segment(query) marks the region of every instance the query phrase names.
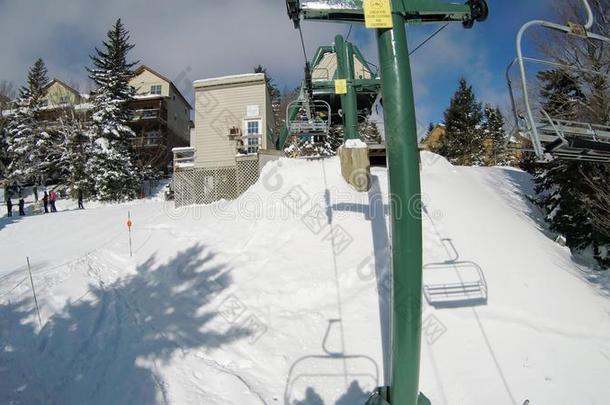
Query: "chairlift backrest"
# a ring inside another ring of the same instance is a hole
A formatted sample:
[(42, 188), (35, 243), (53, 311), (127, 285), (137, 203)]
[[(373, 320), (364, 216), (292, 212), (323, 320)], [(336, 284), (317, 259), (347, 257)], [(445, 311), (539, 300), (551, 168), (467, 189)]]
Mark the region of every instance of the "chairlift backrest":
[[(582, 117), (575, 119), (554, 116), (553, 111), (546, 111), (542, 108), (538, 108), (535, 113), (528, 86), (526, 62), (552, 66), (562, 72), (574, 72), (578, 75), (590, 75), (599, 76), (607, 80), (607, 74), (598, 70), (584, 68), (579, 66), (548, 60), (527, 57), (523, 55), (523, 39), (526, 32), (533, 27), (540, 27), (567, 35), (580, 37), (584, 40), (593, 40), (606, 44), (610, 43), (610, 38), (590, 32), (594, 22), (594, 17), (588, 0), (582, 0), (587, 16), (587, 22), (583, 25), (572, 23), (564, 25), (542, 20), (531, 21), (522, 26), (517, 36), (517, 57), (509, 66), (507, 70), (507, 78), (514, 116), (518, 131), (526, 136), (531, 142), (534, 152), (541, 161), (548, 161), (554, 158), (570, 160), (576, 160), (602, 162), (610, 162), (610, 126), (593, 124)], [(514, 66), (518, 66), (523, 100), (523, 111), (519, 111), (510, 75)], [(570, 103), (575, 100), (565, 100)]]
[[(306, 99), (295, 101), (289, 104), (287, 110), (286, 125), (291, 136), (306, 135), (328, 135), (331, 124), (331, 109), (330, 104), (322, 100), (311, 100)], [(294, 113), (294, 119), (292, 116)]]

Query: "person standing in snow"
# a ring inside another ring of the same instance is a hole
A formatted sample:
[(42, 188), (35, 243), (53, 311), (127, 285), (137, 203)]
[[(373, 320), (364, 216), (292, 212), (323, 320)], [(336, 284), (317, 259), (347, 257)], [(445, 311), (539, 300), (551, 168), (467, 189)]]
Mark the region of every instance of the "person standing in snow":
[(12, 217), (12, 212), (13, 204), (11, 199), (10, 196), (9, 196), (6, 202), (7, 210), (7, 215), (8, 217)]
[(83, 192), (80, 188), (78, 191), (78, 209), (84, 209), (83, 200)]
[(57, 194), (55, 191), (51, 191), (49, 194), (49, 200), (51, 208), (51, 212), (53, 213), (57, 212), (56, 205)]
[(43, 202), (44, 209), (44, 213), (49, 213), (48, 205), (49, 203), (49, 196), (46, 190), (45, 189), (42, 200)]
[(25, 202), (23, 197), (22, 196), (19, 200), (18, 204), (19, 210), (19, 216), (25, 216)]

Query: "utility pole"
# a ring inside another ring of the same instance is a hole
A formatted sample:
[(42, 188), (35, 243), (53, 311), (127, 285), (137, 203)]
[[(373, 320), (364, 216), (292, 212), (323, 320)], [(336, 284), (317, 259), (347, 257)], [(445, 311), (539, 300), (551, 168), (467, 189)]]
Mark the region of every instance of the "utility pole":
[(388, 161), (390, 197), (399, 204), (391, 204), (393, 304), (392, 323), (392, 369), (390, 387), (381, 387), (368, 404), (414, 405), (426, 403), (419, 395), (419, 377), (421, 333), (422, 289), (422, 250), (421, 194), (418, 145), (412, 80), (405, 24), (460, 22), (467, 28), (471, 28), (475, 21), (484, 21), (489, 13), (485, 0), (468, 0), (465, 5), (451, 4), (436, 0), (347, 0), (334, 5), (321, 6), (319, 1), (313, 2), (310, 8), (307, 0), (287, 0), (288, 14), (298, 28), (301, 19), (305, 20), (360, 24), (377, 30)]

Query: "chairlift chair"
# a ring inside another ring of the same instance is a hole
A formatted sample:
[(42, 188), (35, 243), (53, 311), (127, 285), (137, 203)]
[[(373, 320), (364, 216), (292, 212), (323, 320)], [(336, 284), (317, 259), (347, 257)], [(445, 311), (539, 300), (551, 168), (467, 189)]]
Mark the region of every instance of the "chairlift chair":
[[(517, 132), (531, 141), (534, 152), (540, 161), (548, 162), (553, 159), (573, 160), (597, 162), (610, 162), (610, 126), (594, 124), (585, 120), (567, 120), (552, 116), (552, 112), (546, 111), (542, 108), (533, 108), (533, 103), (528, 92), (528, 84), (526, 67), (526, 61), (553, 67), (562, 71), (606, 77), (605, 73), (573, 65), (558, 63), (554, 61), (524, 57), (522, 44), (524, 35), (529, 28), (536, 27), (541, 27), (567, 35), (580, 37), (584, 40), (592, 40), (610, 44), (610, 38), (590, 32), (594, 22), (594, 17), (588, 0), (582, 0), (588, 19), (585, 25), (570, 23), (563, 25), (541, 20), (531, 21), (522, 26), (517, 36), (517, 57), (509, 66), (506, 73)], [(511, 79), (511, 70), (518, 65), (523, 99), (523, 110), (519, 109), (517, 105), (517, 99)]]
[[(328, 102), (321, 100), (313, 100), (305, 99), (295, 101), (289, 104), (287, 111), (286, 123), (290, 136), (302, 137), (304, 136), (323, 137), (327, 137), (329, 133), (331, 125), (331, 107)], [(296, 111), (298, 111), (293, 120), (290, 113)]]

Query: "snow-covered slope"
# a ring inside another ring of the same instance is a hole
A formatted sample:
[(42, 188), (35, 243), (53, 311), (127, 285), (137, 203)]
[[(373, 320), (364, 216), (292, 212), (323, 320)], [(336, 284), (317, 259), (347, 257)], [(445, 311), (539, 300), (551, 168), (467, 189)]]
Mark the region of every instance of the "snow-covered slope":
[[(158, 200), (110, 206), (0, 222), (0, 403), (32, 404), (183, 403), (227, 404), (360, 404), (373, 387), (383, 384), (388, 350), (388, 266), (387, 177), (385, 169), (375, 169), (371, 193), (355, 193), (342, 181), (337, 159), (312, 162), (284, 160), (267, 165), (259, 183), (237, 201), (177, 210)], [(610, 395), (610, 301), (605, 282), (573, 264), (569, 251), (555, 244), (538, 222), (538, 215), (523, 196), (530, 186), (528, 176), (514, 169), (455, 168), (433, 154), (422, 156), (425, 211), (425, 282), (428, 287), (451, 284), (486, 286), (487, 302), (471, 291), (450, 305), (440, 305), (436, 296), (425, 305), (421, 389), (435, 404), (521, 404), (527, 398), (534, 404), (605, 404)], [(31, 258), (42, 325), (38, 321), (25, 266), (26, 255)], [(133, 258), (129, 257), (126, 217), (129, 209), (133, 219)]]

